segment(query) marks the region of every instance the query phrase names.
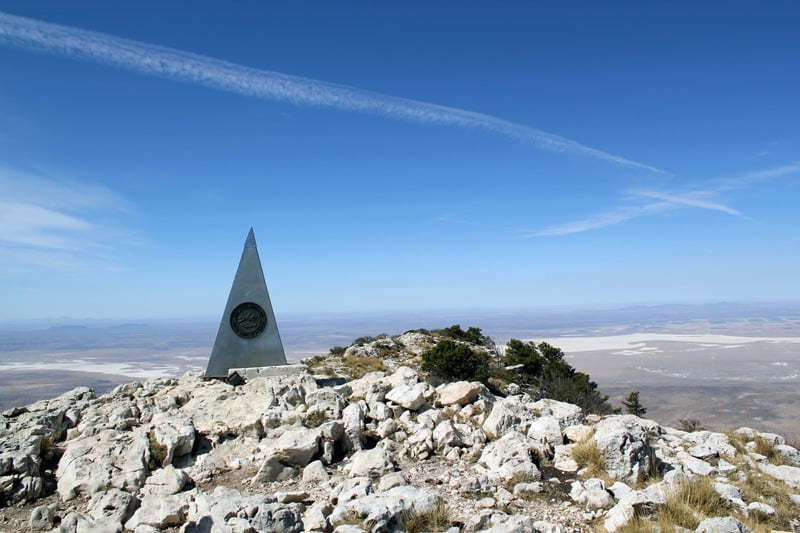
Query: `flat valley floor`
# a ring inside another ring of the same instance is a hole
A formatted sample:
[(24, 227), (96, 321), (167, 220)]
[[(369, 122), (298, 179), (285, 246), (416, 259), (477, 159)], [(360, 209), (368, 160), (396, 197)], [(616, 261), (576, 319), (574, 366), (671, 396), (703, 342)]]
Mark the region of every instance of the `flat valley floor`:
[[(559, 322), (550, 315), (520, 317), (498, 314), (462, 316), (404, 317), (286, 321), (280, 328), (290, 363), (325, 352), (334, 345), (346, 346), (356, 337), (381, 333), (398, 334), (415, 327), (441, 327), (456, 323), (478, 326), (500, 343), (512, 338), (548, 342), (565, 350), (568, 362), (578, 370), (589, 374), (616, 407), (630, 391), (639, 391), (642, 404), (647, 408), (646, 416), (670, 427), (680, 427), (681, 419), (696, 419), (705, 428), (719, 430), (748, 426), (800, 440), (800, 321), (794, 313), (791, 318), (710, 320), (650, 320), (646, 326), (628, 321), (628, 317), (610, 317), (606, 323), (591, 323), (585, 316)], [(160, 376), (176, 376), (205, 368), (216, 331), (215, 322), (188, 324), (59, 326), (41, 330), (33, 328), (0, 328), (0, 410), (52, 397), (82, 385), (93, 387), (99, 395), (120, 383)], [(540, 323), (539, 329), (526, 325)]]

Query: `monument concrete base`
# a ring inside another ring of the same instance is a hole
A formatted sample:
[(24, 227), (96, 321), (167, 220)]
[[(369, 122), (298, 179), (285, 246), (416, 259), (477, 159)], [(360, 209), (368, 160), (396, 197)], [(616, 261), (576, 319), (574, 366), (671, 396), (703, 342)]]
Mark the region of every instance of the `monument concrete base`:
[(234, 373), (247, 380), (249, 380), (261, 377), (272, 377), (298, 375), (306, 372), (308, 367), (303, 364), (297, 364), (293, 365), (283, 365), (256, 367), (238, 368), (231, 368), (227, 371), (229, 379)]

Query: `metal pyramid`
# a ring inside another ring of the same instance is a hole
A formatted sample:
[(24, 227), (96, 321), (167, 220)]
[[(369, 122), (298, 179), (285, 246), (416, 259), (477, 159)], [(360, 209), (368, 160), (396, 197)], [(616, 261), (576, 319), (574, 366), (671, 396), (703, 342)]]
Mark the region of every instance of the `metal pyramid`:
[(228, 369), (286, 365), (286, 358), (271, 304), (256, 245), (253, 228), (250, 229), (222, 318), (205, 374), (206, 377), (228, 377)]

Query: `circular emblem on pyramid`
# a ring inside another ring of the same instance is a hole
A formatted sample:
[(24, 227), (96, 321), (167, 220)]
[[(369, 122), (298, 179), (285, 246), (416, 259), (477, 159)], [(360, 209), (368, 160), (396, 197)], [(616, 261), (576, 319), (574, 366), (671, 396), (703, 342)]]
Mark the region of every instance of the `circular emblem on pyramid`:
[(246, 338), (253, 338), (258, 336), (265, 330), (267, 323), (267, 318), (265, 312), (258, 304), (251, 302), (246, 302), (237, 306), (230, 315), (230, 323), (233, 330), (239, 337)]

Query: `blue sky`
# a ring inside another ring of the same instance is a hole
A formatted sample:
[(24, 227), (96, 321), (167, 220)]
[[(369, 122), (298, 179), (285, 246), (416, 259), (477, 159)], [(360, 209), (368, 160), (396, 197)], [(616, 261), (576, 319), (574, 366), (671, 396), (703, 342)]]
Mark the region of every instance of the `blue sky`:
[(531, 307), (543, 306), (799, 299), (800, 127), (800, 35), (796, 29), (800, 8), (795, 2), (440, 2), (236, 2), (0, 2), (0, 319), (71, 316), (100, 318), (209, 316), (221, 313), (249, 226), (253, 226), (276, 313)]

